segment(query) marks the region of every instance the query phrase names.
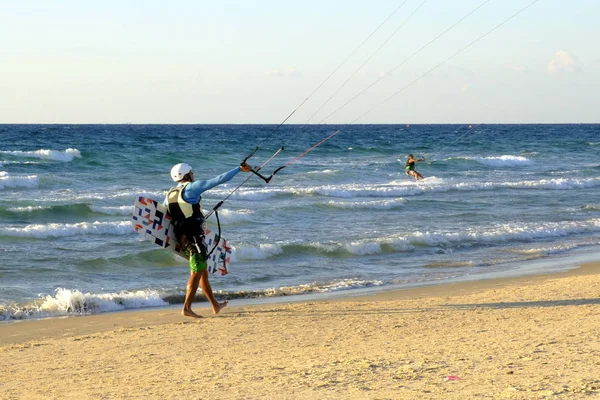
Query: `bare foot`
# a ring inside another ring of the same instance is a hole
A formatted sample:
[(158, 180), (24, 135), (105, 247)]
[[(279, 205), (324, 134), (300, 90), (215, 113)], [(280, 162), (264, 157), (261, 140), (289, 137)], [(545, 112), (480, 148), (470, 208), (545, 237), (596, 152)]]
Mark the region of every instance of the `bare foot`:
[(181, 313), (182, 313), (183, 317), (184, 316), (195, 318), (202, 318), (202, 317), (198, 315), (191, 310), (187, 310), (183, 309)]
[(217, 303), (217, 307), (213, 306), (213, 312), (214, 314), (218, 314), (223, 308), (227, 306), (228, 302), (228, 300), (226, 300), (220, 303)]

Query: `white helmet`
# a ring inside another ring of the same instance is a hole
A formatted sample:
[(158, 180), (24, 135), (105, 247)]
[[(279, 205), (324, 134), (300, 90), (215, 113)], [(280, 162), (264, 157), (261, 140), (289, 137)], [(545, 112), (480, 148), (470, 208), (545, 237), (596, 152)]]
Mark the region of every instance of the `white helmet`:
[(187, 174), (192, 170), (192, 168), (189, 164), (185, 163), (180, 163), (171, 168), (171, 176), (174, 181), (177, 182), (181, 180)]

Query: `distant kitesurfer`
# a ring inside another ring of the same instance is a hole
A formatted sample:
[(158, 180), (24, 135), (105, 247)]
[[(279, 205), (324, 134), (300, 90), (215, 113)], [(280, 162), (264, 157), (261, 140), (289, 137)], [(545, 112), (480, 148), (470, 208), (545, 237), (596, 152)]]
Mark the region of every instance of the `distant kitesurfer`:
[(420, 159), (415, 159), (412, 154), (409, 154), (405, 169), (407, 175), (413, 176), (417, 182), (420, 179), (424, 179), (424, 178), (420, 173), (416, 171), (415, 167), (415, 163), (425, 161), (425, 159), (424, 158)]
[(192, 303), (199, 285), (211, 304), (214, 314), (217, 314), (227, 305), (227, 301), (219, 302), (215, 299), (208, 278), (207, 261), (207, 250), (203, 242), (204, 230), (204, 217), (202, 213), (202, 193), (230, 180), (240, 171), (247, 172), (251, 171), (251, 166), (245, 163), (227, 172), (209, 180), (195, 180), (191, 166), (185, 163), (181, 163), (174, 166), (171, 170), (171, 177), (178, 185), (169, 190), (164, 202), (168, 209), (174, 226), (174, 232), (181, 247), (189, 258), (190, 276), (187, 285), (182, 315), (197, 318), (201, 317), (192, 311)]

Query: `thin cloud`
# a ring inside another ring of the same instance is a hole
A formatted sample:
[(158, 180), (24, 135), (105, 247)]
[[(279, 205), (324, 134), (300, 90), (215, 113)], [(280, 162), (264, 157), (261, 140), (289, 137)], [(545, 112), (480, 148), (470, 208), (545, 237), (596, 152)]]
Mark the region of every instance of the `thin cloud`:
[(375, 75), (377, 79), (380, 79), (386, 77), (390, 77), (393, 75), (392, 72), (387, 72), (384, 70), (378, 70)]
[(550, 61), (547, 66), (547, 70), (549, 74), (554, 74), (562, 72), (566, 72), (570, 73), (579, 71), (581, 69), (576, 59), (572, 54), (564, 50), (560, 50), (555, 53), (554, 57)]
[(276, 68), (272, 70), (267, 73), (268, 76), (280, 77), (284, 78), (286, 77), (298, 79), (302, 78), (303, 76), (296, 68), (292, 67), (289, 67), (284, 69), (282, 68)]
[(513, 71), (521, 73), (525, 73), (528, 72), (528, 68), (526, 66), (522, 65), (512, 65), (511, 68)]

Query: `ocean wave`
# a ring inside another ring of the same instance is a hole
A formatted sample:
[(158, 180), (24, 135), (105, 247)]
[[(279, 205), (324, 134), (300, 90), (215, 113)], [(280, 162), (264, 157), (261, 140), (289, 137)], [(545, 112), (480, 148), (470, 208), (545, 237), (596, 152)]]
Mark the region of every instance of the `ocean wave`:
[(491, 245), (507, 243), (529, 242), (534, 240), (558, 238), (584, 233), (600, 232), (600, 218), (583, 221), (547, 222), (512, 224), (503, 224), (484, 227), (466, 229), (460, 232), (421, 232), (417, 231), (406, 234), (396, 234), (392, 236), (340, 242), (318, 242), (302, 243), (262, 244), (258, 247), (244, 246), (235, 246), (232, 257), (232, 261), (247, 261), (267, 259), (275, 256), (290, 257), (300, 254), (308, 254), (332, 257), (362, 256), (382, 253), (403, 252), (412, 251), (423, 247), (434, 248), (438, 247), (447, 248), (481, 245)]
[(405, 200), (402, 198), (397, 198), (393, 199), (385, 200), (361, 201), (336, 201), (332, 200), (324, 204), (330, 207), (344, 209), (392, 209), (397, 208), (405, 204)]
[(22, 226), (4, 226), (0, 227), (0, 236), (19, 237), (26, 237), (42, 239), (49, 238), (64, 237), (89, 234), (99, 234), (126, 235), (135, 233), (131, 227), (130, 221), (106, 222), (97, 222), (83, 222), (71, 224), (49, 223), (51, 224), (33, 224)]
[(7, 172), (3, 171), (0, 171), (0, 190), (7, 188), (34, 188), (38, 186), (38, 175), (16, 176), (9, 176)]
[(0, 154), (11, 155), (9, 156), (28, 158), (33, 158), (65, 162), (69, 162), (76, 158), (81, 158), (81, 154), (79, 150), (72, 148), (67, 148), (66, 150), (62, 151), (46, 149), (42, 149), (33, 151), (4, 151), (0, 150)]
[(563, 253), (582, 247), (596, 245), (600, 244), (598, 239), (589, 238), (581, 241), (555, 244), (543, 246), (536, 246), (528, 248), (523, 248), (511, 249), (508, 251), (516, 254), (520, 254), (539, 257)]
[[(236, 192), (233, 196), (234, 198), (252, 201), (260, 201), (268, 199), (277, 196), (282, 195), (287, 195), (291, 194), (283, 188), (278, 188), (266, 188), (258, 189), (242, 188)], [(225, 196), (227, 192), (222, 190), (216, 190), (213, 192), (217, 195)]]
[(274, 187), (257, 189), (247, 188), (233, 195), (238, 199), (257, 201), (275, 197), (302, 196), (300, 197), (318, 196), (349, 199), (363, 197), (392, 197), (413, 196), (428, 193), (440, 193), (454, 191), (488, 191), (500, 189), (535, 189), (564, 190), (600, 187), (600, 178), (559, 178), (547, 179), (497, 182), (489, 181), (459, 181), (434, 177), (430, 177), (418, 182), (410, 180), (394, 180), (388, 183), (376, 184), (336, 184), (302, 187), (293, 186), (285, 187)]
[[(374, 184), (370, 183), (358, 184), (333, 184), (309, 186), (275, 186), (256, 188), (249, 187), (240, 189), (232, 195), (233, 199), (248, 201), (261, 201), (275, 198), (292, 197), (305, 197), (318, 196), (334, 198), (349, 199), (364, 197), (380, 197), (397, 198), (405, 196), (415, 196), (430, 193), (441, 193), (455, 191), (488, 191), (500, 189), (532, 189), (565, 190), (600, 187), (600, 177), (584, 178), (560, 178), (512, 181), (461, 181), (454, 178), (440, 178), (432, 176), (417, 182), (407, 179), (396, 179), (386, 183)], [(131, 203), (139, 196), (149, 197), (160, 202), (164, 199), (167, 191), (146, 191), (138, 189), (108, 191), (103, 193), (79, 192), (49, 192), (46, 197), (55, 201), (86, 202), (110, 202), (120, 199), (131, 199)], [(230, 194), (228, 189), (212, 189), (210, 198), (219, 199)], [(378, 208), (377, 204), (364, 204), (364, 208)], [(389, 203), (380, 207), (388, 207), (393, 208), (400, 204)], [(248, 215), (231, 218), (248, 219)], [(346, 207), (341, 202), (339, 208)], [(332, 202), (331, 207), (337, 207)]]
[(380, 286), (385, 284), (383, 281), (377, 280), (341, 279), (330, 283), (315, 283), (300, 285), (266, 289), (264, 292), (264, 297), (275, 297), (289, 295), (293, 295), (315, 293), (324, 293), (337, 291)]
[(20, 207), (10, 207), (5, 210), (12, 213), (31, 213), (40, 211), (44, 210), (48, 210), (52, 208), (51, 206), (24, 206)]
[(473, 160), (485, 165), (496, 167), (510, 167), (517, 166), (530, 165), (534, 163), (527, 158), (522, 156), (506, 155), (501, 156), (479, 157), (463, 157), (463, 159), (469, 160)]
[(133, 205), (113, 206), (98, 206), (90, 205), (86, 207), (88, 207), (92, 212), (97, 213), (108, 215), (131, 215), (134, 209)]
[(133, 205), (129, 206), (97, 206), (81, 203), (76, 203), (74, 204), (70, 204), (48, 205), (11, 207), (4, 209), (0, 208), (0, 215), (9, 213), (12, 214), (25, 214), (38, 217), (46, 215), (49, 217), (61, 215), (68, 216), (84, 217), (98, 215), (131, 215), (133, 211)]
[(583, 205), (583, 210), (588, 211), (600, 211), (600, 204), (588, 204), (584, 206)]
[(312, 175), (321, 175), (319, 174), (327, 175), (337, 174), (338, 170), (326, 169), (325, 170), (313, 171), (307, 172), (307, 174)]
[[(230, 225), (250, 221), (254, 211), (248, 209), (244, 209), (234, 210), (225, 208), (221, 208), (218, 210), (220, 223), (223, 225)], [(133, 210), (133, 206), (123, 206), (124, 215), (131, 215)], [(216, 221), (214, 215), (207, 220), (207, 224), (212, 224), (216, 225)], [(205, 216), (209, 213), (209, 209), (203, 209), (202, 211)]]
[(554, 222), (522, 223), (500, 224), (482, 228), (472, 228), (454, 233), (417, 232), (410, 234), (409, 241), (414, 245), (420, 245), (433, 246), (459, 244), (492, 244), (512, 242), (530, 241), (540, 239), (564, 237), (575, 234), (600, 231), (600, 219), (592, 219), (585, 221), (566, 221), (558, 223)]
[(95, 202), (107, 202), (124, 199), (131, 202), (131, 207), (133, 207), (134, 201), (138, 196), (148, 197), (162, 203), (166, 195), (167, 191), (145, 191), (141, 189), (131, 189), (125, 190), (118, 188), (120, 189), (108, 190), (97, 190), (93, 192), (87, 191), (74, 191), (70, 189), (65, 190), (51, 191), (47, 192), (45, 198), (53, 201), (60, 202), (88, 203)]
[(472, 261), (456, 261), (453, 260), (449, 261), (434, 261), (423, 265), (424, 268), (459, 268), (472, 267), (476, 264)]
[(332, 242), (324, 243), (320, 242), (302, 243), (274, 244), (262, 244), (257, 247), (235, 246), (232, 253), (232, 262), (258, 260), (267, 259), (276, 256), (291, 256), (299, 254), (305, 254), (322, 255), (334, 257), (344, 257), (352, 255), (359, 256), (379, 253), (384, 252), (407, 251), (414, 248), (405, 238), (381, 238), (383, 239), (369, 240), (371, 239), (343, 242)]
[[(79, 290), (58, 288), (54, 295), (43, 295), (38, 299), (28, 304), (0, 306), (0, 321), (6, 321), (65, 316), (79, 316), (152, 307), (163, 307), (173, 304), (183, 304), (186, 293), (182, 290), (158, 290), (150, 289), (112, 293), (85, 293)], [(381, 280), (339, 279), (329, 282), (315, 282), (291, 286), (283, 286), (251, 291), (214, 291), (219, 298), (234, 299), (246, 299), (331, 292), (354, 289), (381, 286), (386, 284)], [(206, 301), (206, 297), (202, 293), (198, 293), (194, 301)]]
[(401, 185), (397, 185), (382, 184), (378, 185), (370, 184), (343, 184), (341, 185), (326, 185), (302, 188), (292, 188), (288, 189), (288, 193), (300, 196), (313, 196), (317, 195), (327, 197), (344, 198), (348, 199), (358, 197), (399, 197), (403, 195), (409, 195), (419, 193), (419, 188), (412, 188)]
[(4, 165), (35, 165), (42, 164), (42, 161), (26, 161), (2, 160), (4, 161), (0, 161), (0, 167)]
[(16, 320), (34, 318), (54, 317), (68, 315), (83, 315), (95, 313), (111, 312), (149, 307), (166, 306), (167, 302), (163, 300), (159, 292), (155, 290), (126, 291), (118, 293), (99, 294), (85, 293), (78, 290), (71, 290), (59, 288), (54, 296), (47, 295), (29, 305), (9, 306), (0, 307), (0, 320)]
[(266, 259), (284, 252), (283, 248), (281, 246), (273, 244), (262, 244), (257, 247), (234, 247), (232, 253), (232, 261), (245, 260), (255, 260)]
[[(246, 209), (235, 210), (227, 209), (219, 209), (219, 219), (222, 225), (227, 225), (232, 224), (249, 221), (254, 212), (252, 210)], [(214, 218), (209, 218), (208, 223), (214, 221)], [(203, 209), (203, 213), (206, 215), (209, 211)]]

